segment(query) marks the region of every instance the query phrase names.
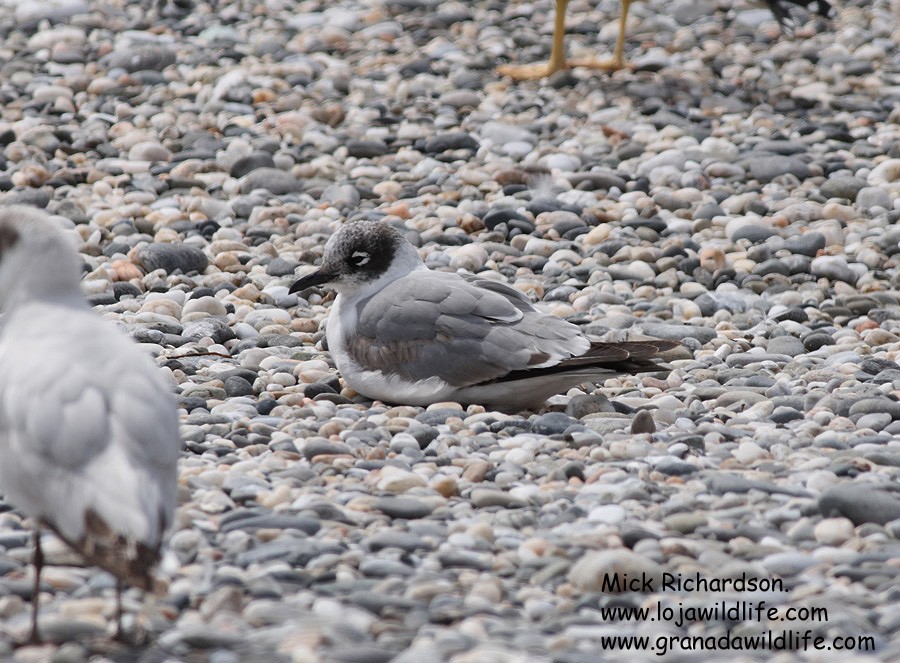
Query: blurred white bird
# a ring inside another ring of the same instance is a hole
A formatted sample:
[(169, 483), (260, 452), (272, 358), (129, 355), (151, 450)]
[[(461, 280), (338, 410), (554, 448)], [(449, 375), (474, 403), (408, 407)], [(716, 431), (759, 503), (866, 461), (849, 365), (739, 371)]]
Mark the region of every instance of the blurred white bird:
[(4, 313), (0, 330), (0, 490), (13, 505), (34, 521), (34, 580), (31, 640), (39, 641), (37, 617), (42, 564), (40, 527), (49, 528), (90, 563), (111, 573), (117, 580), (117, 636), (121, 637), (121, 583), (151, 590), (153, 566), (159, 561), (164, 532), (172, 521), (176, 488), (176, 464), (181, 447), (175, 403), (154, 362), (135, 343), (113, 325), (100, 319), (89, 307), (80, 290), (80, 260), (67, 236), (50, 216), (34, 208), (11, 206), (0, 209), (0, 309)]

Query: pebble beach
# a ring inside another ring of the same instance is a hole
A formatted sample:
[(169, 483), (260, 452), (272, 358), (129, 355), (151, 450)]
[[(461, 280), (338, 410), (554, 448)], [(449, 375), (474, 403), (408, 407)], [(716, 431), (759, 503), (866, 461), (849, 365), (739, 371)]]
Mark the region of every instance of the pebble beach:
[[(547, 59), (554, 2), (399, 0), (232, 0), (156, 3), (115, 0), (0, 0), (0, 204), (30, 204), (64, 218), (84, 260), (83, 290), (99, 315), (126, 331), (155, 357), (178, 399), (184, 448), (179, 468), (179, 508), (155, 597), (131, 588), (124, 593), (129, 644), (112, 642), (116, 584), (48, 535), (41, 603), (43, 645), (23, 646), (31, 620), (31, 529), (22, 516), (0, 500), (0, 660), (16, 663), (598, 663), (605, 661), (898, 661), (900, 651), (900, 0), (841, 1), (831, 21), (806, 14), (791, 35), (782, 35), (769, 9), (744, 0), (651, 0), (631, 6), (625, 51), (631, 68), (611, 74), (576, 68), (541, 81), (513, 83), (495, 68)], [(542, 410), (511, 413), (447, 402), (424, 407), (371, 402), (343, 384), (323, 343), (331, 291), (288, 292), (296, 278), (313, 270), (328, 238), (344, 221), (381, 218), (401, 229), (432, 270), (475, 274), (516, 286), (540, 307), (607, 341), (651, 337), (681, 342), (663, 355), (668, 371), (615, 378), (552, 397)], [(571, 0), (567, 15), (569, 55), (603, 57), (615, 43), (620, 2)]]

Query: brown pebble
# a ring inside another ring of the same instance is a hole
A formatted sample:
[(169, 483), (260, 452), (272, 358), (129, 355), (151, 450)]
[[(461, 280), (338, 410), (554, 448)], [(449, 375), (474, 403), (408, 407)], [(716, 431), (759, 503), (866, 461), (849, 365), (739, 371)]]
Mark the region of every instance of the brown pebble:
[(504, 169), (497, 171), (494, 175), (494, 180), (502, 185), (517, 184), (526, 184), (528, 176), (526, 172), (520, 169)]
[(458, 227), (468, 234), (479, 232), (485, 229), (484, 223), (477, 217), (472, 214), (463, 214), (457, 222)]
[(724, 267), (726, 263), (726, 258), (724, 253), (721, 249), (708, 247), (701, 249), (699, 254), (700, 266), (704, 269), (710, 272), (714, 272)]
[(490, 468), (490, 464), (488, 462), (481, 460), (475, 460), (468, 464), (467, 464), (462, 474), (462, 479), (472, 482), (483, 482)]
[(139, 279), (143, 276), (143, 272), (134, 264), (127, 260), (115, 260), (111, 265), (115, 275), (115, 280), (120, 281), (128, 281), (132, 279)]

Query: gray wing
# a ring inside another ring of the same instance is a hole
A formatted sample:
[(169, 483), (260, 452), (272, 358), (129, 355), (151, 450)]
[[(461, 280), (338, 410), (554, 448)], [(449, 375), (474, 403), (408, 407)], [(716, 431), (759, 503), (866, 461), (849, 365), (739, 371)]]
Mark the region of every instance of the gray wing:
[(561, 319), (537, 312), (521, 293), (503, 284), (473, 277), (464, 278), (454, 274), (419, 270), (392, 283), (359, 306), (357, 336), (348, 339), (348, 349), (354, 360), (364, 368), (394, 375), (416, 382), (436, 375), (457, 388), (496, 379), (512, 371), (553, 365), (566, 358), (585, 352), (590, 345), (575, 326)]

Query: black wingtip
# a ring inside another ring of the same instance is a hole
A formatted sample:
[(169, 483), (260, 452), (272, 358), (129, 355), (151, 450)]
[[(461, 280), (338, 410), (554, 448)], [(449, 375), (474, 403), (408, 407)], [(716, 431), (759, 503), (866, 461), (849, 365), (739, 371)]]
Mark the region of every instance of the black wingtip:
[(659, 362), (657, 357), (659, 353), (678, 347), (680, 343), (676, 341), (657, 339), (619, 342), (594, 342), (586, 353), (565, 359), (554, 365), (538, 368), (529, 368), (513, 371), (499, 378), (483, 383), (506, 382), (531, 377), (564, 373), (588, 367), (595, 367), (625, 374), (660, 371), (668, 372), (670, 367)]

